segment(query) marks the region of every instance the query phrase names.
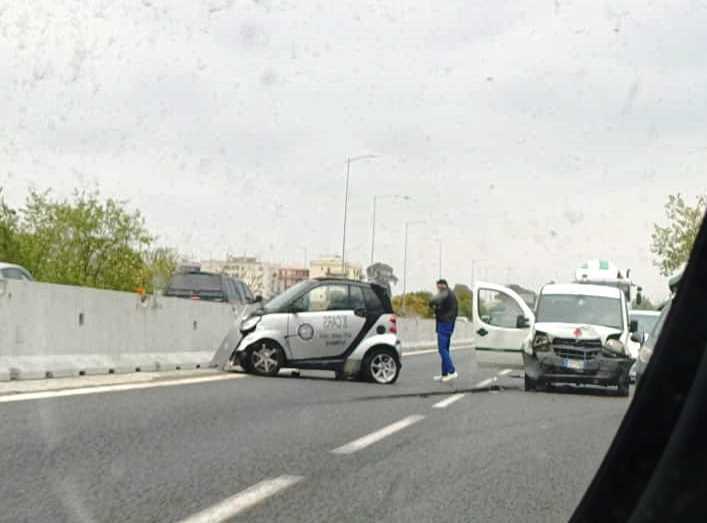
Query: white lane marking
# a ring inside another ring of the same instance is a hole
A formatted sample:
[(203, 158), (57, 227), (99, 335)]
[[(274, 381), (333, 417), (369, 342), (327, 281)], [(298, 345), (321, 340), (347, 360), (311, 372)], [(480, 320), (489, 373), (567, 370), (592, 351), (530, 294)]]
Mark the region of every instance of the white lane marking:
[(475, 388), (484, 388), (492, 384), (496, 381), (496, 377), (492, 377), (484, 380), (478, 383), (473, 387)]
[(168, 380), (143, 383), (123, 384), (100, 386), (52, 391), (9, 394), (0, 396), (0, 403), (5, 403), (32, 400), (74, 396), (95, 394), (100, 393), (125, 391), (163, 387), (201, 383), (206, 383), (243, 378), (247, 376), (240, 374), (229, 374), (225, 375)]
[[(403, 352), (402, 356), (405, 357), (422, 355), (431, 354), (436, 354), (439, 352), (438, 349), (427, 349), (423, 350), (406, 352)], [(473, 347), (452, 347), (452, 352), (466, 350), (471, 350)]]
[(180, 523), (219, 523), (227, 520), (249, 509), (268, 498), (290, 487), (304, 479), (302, 476), (283, 475), (277, 478), (263, 481), (233, 496), (222, 501), (203, 511), (193, 515), (181, 521)]
[(512, 373), (513, 371), (513, 369), (512, 369), (508, 368), (510, 369), (505, 369), (499, 372), (498, 375), (501, 376), (506, 376)]
[(450, 396), (447, 398), (433, 405), (433, 408), (443, 409), (454, 403), (459, 400), (466, 395), (462, 393), (458, 393)]
[(375, 432), (369, 434), (331, 451), (332, 453), (344, 455), (354, 453), (367, 447), (379, 441), (400, 431), (409, 426), (421, 421), (426, 416), (420, 415), (412, 415), (385, 427)]

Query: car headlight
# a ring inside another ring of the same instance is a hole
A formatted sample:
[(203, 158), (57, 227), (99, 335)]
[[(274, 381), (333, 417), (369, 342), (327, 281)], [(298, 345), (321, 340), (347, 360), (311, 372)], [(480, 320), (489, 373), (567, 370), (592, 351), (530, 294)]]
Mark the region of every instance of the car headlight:
[(613, 338), (608, 340), (605, 344), (605, 349), (611, 353), (618, 355), (622, 355), (622, 356), (626, 354), (624, 344), (619, 340)]
[(652, 349), (645, 346), (639, 350), (638, 359), (639, 359), (641, 363), (646, 364), (648, 363), (652, 355), (653, 350)]
[(252, 316), (247, 318), (241, 322), (240, 331), (245, 332), (250, 331), (256, 328), (261, 319), (261, 316)]
[(551, 344), (549, 336), (543, 333), (538, 332), (533, 339), (532, 345), (534, 350), (540, 352), (549, 351)]

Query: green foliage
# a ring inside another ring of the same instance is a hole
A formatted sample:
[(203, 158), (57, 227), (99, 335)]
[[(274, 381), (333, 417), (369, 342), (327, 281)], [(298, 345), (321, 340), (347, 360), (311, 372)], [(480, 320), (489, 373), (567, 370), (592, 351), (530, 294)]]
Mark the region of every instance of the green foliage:
[(456, 284), (453, 291), (458, 301), (459, 316), (469, 318), (471, 321), (472, 317), (472, 306), (473, 294), (471, 290), (468, 286), (461, 284)]
[(163, 283), (176, 267), (177, 256), (171, 249), (153, 249), (154, 238), (147, 230), (140, 211), (128, 212), (125, 202), (112, 199), (101, 199), (98, 192), (76, 191), (70, 200), (53, 199), (49, 191), (41, 192), (31, 191), (26, 199), (24, 207), (12, 215), (0, 201), (0, 259), (22, 264), (40, 281), (98, 288), (131, 291), (141, 288), (151, 293), (155, 283)]
[(694, 207), (688, 205), (680, 193), (670, 195), (664, 209), (669, 223), (664, 227), (655, 224), (651, 243), (651, 251), (656, 257), (655, 264), (660, 270), (662, 275), (669, 276), (688, 260), (691, 251), (707, 208), (707, 195), (699, 196)]
[[(403, 314), (402, 299), (401, 295), (395, 296), (392, 301), (395, 313), (402, 316), (426, 318), (432, 318), (434, 315), (433, 309), (429, 307), (429, 302), (433, 295), (432, 293), (425, 291), (419, 291), (408, 293), (406, 299), (406, 314)], [(459, 312), (459, 316), (463, 317), (472, 318), (472, 292), (467, 285), (457, 284), (453, 290), (458, 302)]]
[[(394, 297), (392, 301), (395, 312), (401, 316), (413, 317), (430, 318), (433, 316), (433, 312), (429, 305), (429, 301), (433, 295), (429, 292), (423, 291), (417, 291), (419, 292), (407, 293), (405, 301), (405, 308), (402, 307), (402, 296), (400, 295)], [(405, 310), (405, 314), (403, 314), (403, 309)]]
[(12, 209), (6, 204), (2, 195), (2, 190), (0, 187), (0, 261), (12, 263), (17, 263), (19, 254), (18, 233), (18, 219), (16, 211)]

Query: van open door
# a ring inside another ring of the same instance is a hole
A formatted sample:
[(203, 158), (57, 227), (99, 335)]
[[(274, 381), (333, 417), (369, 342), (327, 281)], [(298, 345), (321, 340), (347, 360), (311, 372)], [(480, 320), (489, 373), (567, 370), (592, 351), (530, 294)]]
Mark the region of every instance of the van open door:
[(533, 313), (523, 299), (514, 291), (504, 286), (485, 282), (476, 282), (474, 286), (473, 303), (473, 329), (478, 361), (499, 364), (522, 365), (522, 344), (529, 334), (535, 319)]

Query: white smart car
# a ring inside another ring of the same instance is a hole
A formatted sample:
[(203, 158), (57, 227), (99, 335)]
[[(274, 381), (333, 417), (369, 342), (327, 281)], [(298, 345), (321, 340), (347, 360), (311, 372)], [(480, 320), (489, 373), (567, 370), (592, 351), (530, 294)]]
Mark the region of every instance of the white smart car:
[(390, 299), (384, 288), (375, 284), (351, 280), (323, 278), (303, 281), (248, 314), (241, 322), (241, 339), (231, 357), (231, 364), (239, 364), (247, 372), (263, 376), (274, 376), (284, 367), (295, 369), (330, 370), (336, 373), (337, 378), (356, 377), (382, 384), (392, 384), (397, 380), (401, 367), (401, 344), (397, 334), (397, 322)]

